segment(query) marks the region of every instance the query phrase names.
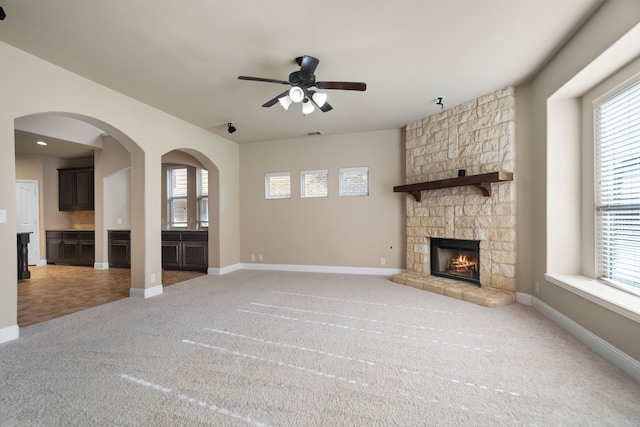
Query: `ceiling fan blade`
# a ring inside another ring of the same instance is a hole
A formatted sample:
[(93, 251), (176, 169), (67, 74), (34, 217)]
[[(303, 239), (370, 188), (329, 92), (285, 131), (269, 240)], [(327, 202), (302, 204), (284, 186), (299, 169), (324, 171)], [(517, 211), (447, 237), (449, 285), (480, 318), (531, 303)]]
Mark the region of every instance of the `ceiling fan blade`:
[[(333, 109), (333, 107), (327, 102), (326, 102), (320, 107), (319, 105), (318, 108), (323, 112), (327, 112)], [(316, 105), (317, 107), (317, 104)]]
[(288, 90), (284, 92), (270, 100), (263, 104), (262, 107), (270, 107), (278, 103), (278, 99), (284, 96), (288, 95), (289, 91)]
[(319, 81), (321, 82), (316, 82), (315, 86), (319, 89), (335, 89), (342, 90), (365, 91), (366, 89), (366, 83), (362, 82), (346, 82), (324, 81)]
[(299, 77), (303, 79), (311, 79), (313, 76), (316, 68), (319, 62), (317, 58), (310, 56), (306, 55), (302, 57), (300, 65), (302, 66), (299, 72)]
[(289, 85), (291, 84), (287, 81), (271, 79), (256, 77), (242, 76), (238, 76), (238, 79), (241, 80), (257, 81), (262, 82), (276, 83), (281, 84)]

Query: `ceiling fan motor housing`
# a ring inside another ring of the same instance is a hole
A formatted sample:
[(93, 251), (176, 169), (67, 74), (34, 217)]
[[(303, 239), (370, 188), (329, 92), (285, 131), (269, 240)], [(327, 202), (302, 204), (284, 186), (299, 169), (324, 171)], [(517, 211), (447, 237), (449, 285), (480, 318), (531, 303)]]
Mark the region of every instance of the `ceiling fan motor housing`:
[(290, 84), (294, 86), (298, 86), (305, 89), (315, 86), (316, 83), (314, 74), (312, 74), (310, 78), (306, 79), (301, 77), (299, 71), (295, 71), (289, 74), (289, 78), (288, 80)]

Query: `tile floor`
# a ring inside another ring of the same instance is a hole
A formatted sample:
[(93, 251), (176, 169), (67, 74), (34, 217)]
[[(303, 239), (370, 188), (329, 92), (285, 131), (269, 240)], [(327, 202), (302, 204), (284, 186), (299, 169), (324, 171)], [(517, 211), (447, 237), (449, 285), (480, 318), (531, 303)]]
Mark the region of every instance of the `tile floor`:
[[(115, 268), (104, 270), (97, 270), (91, 267), (49, 265), (45, 266), (30, 266), (31, 279), (18, 281), (18, 327), (23, 327), (124, 298), (129, 297), (130, 281), (130, 270)], [(173, 271), (162, 271), (162, 284), (166, 286), (206, 274), (201, 272)]]

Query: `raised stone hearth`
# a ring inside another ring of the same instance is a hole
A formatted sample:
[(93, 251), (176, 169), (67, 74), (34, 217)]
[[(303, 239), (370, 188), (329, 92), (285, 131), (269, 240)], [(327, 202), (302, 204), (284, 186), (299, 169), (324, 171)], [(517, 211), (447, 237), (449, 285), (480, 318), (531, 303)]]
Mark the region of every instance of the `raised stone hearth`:
[[(515, 94), (513, 88), (505, 88), (407, 125), (405, 142), (406, 156), (406, 179), (399, 191), (412, 190), (406, 197), (406, 236), (407, 240), (406, 273), (393, 276), (395, 282), (490, 307), (501, 306), (515, 302), (516, 282), (516, 195), (514, 181), (518, 178), (515, 169)], [(448, 278), (432, 276), (430, 262), (430, 242), (431, 238), (469, 240), (478, 241), (480, 246), (479, 269), (479, 285)], [(472, 178), (493, 175), (503, 177), (478, 186)], [(453, 184), (436, 186), (422, 185), (434, 182)]]
[(392, 275), (392, 281), (401, 284), (455, 298), (487, 307), (501, 307), (515, 302), (515, 297), (512, 292), (508, 292), (483, 288), (456, 280), (432, 276), (424, 276), (417, 273), (409, 272)]

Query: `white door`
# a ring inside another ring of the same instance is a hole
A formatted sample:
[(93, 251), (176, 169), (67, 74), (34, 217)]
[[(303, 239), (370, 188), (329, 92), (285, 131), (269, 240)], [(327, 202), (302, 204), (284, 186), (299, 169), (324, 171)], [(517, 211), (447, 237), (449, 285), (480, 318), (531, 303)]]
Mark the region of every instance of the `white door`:
[(28, 265), (37, 265), (40, 260), (40, 237), (38, 221), (39, 217), (38, 188), (38, 181), (16, 180), (16, 200), (17, 222), (17, 233), (27, 232), (31, 233), (28, 248)]

